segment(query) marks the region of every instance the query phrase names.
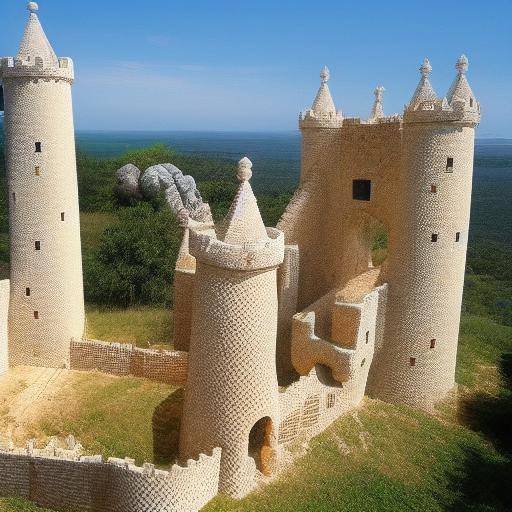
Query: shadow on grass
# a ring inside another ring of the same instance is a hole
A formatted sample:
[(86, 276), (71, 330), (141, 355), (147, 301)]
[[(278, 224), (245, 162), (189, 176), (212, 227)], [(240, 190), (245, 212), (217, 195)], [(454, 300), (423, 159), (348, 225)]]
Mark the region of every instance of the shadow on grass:
[(153, 442), (153, 459), (155, 464), (160, 465), (167, 465), (174, 462), (178, 455), (179, 443), (179, 432), (183, 406), (184, 393), (184, 389), (180, 388), (170, 395), (155, 408), (152, 420)]
[(467, 447), (465, 451), (466, 460), (463, 473), (451, 476), (458, 498), (449, 509), (453, 512), (480, 511), (512, 511), (512, 432), (511, 428), (512, 420), (512, 353), (504, 353), (501, 357), (499, 363), (502, 385), (498, 394), (494, 396), (484, 393), (480, 393), (464, 398), (459, 405), (458, 417), (460, 422), (485, 437), (495, 448), (497, 453), (491, 456), (473, 447)]

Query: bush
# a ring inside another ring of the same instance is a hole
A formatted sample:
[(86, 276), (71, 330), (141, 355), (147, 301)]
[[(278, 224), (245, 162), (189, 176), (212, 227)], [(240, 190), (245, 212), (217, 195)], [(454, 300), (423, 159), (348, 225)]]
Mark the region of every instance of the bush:
[(170, 305), (172, 301), (172, 285), (174, 274), (174, 268), (181, 241), (182, 231), (170, 209), (162, 204), (156, 204), (141, 202), (135, 206), (119, 210), (119, 221), (104, 232), (99, 249), (84, 258), (84, 273), (86, 300), (98, 304), (116, 305), (125, 307), (138, 304), (147, 304)]

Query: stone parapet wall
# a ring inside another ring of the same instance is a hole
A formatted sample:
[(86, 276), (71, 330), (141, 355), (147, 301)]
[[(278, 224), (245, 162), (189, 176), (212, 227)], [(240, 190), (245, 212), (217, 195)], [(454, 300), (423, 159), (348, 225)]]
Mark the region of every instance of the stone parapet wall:
[(197, 512), (218, 493), (219, 474), (221, 450), (215, 447), (211, 455), (200, 455), (197, 460), (189, 460), (185, 466), (174, 465), (167, 471), (156, 469), (152, 463), (139, 467), (130, 459), (109, 459), (105, 463), (101, 456), (82, 456), (80, 444), (68, 449), (58, 449), (52, 441), (45, 449), (35, 449), (30, 441), (25, 449), (12, 448), (0, 451), (0, 495), (20, 497), (53, 509), (98, 512)]
[(94, 340), (82, 340), (78, 341), (72, 340), (71, 345), (71, 369), (84, 371), (97, 370), (105, 373), (117, 375), (132, 375), (138, 377), (142, 377), (157, 381), (175, 385), (182, 385), (186, 382), (188, 367), (188, 356), (187, 352), (146, 349), (141, 349), (130, 344), (110, 343)]

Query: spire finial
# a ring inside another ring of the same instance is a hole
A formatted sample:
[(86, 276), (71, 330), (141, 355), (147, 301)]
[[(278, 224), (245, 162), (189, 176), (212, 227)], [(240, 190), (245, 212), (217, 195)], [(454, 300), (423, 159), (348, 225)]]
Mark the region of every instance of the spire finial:
[(320, 73), (321, 83), (324, 84), (328, 82), (330, 77), (330, 72), (327, 66), (324, 66), (321, 71)]
[(462, 54), (457, 61), (456, 66), (455, 66), (459, 74), (464, 74), (467, 72), (468, 68), (469, 62), (467, 58), (464, 54)]
[(39, 9), (39, 7), (37, 3), (35, 2), (30, 2), (27, 4), (27, 8), (31, 14), (34, 13), (36, 13)]
[(238, 163), (237, 178), (242, 182), (246, 182), (250, 180), (252, 176), (252, 162), (247, 157), (243, 157)]
[(375, 94), (376, 101), (381, 102), (383, 97), (383, 93), (385, 92), (385, 88), (381, 85), (378, 85), (374, 91), (374, 96)]
[(426, 78), (429, 76), (432, 70), (432, 67), (430, 63), (428, 58), (425, 58), (422, 65), (419, 69), (420, 71), (422, 76)]

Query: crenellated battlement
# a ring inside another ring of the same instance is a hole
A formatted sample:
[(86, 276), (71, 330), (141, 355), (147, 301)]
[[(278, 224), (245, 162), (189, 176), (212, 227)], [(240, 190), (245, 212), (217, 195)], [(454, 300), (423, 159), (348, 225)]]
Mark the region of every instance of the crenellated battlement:
[(344, 121), (341, 112), (328, 112), (322, 113), (316, 112), (311, 109), (302, 111), (299, 115), (299, 122), (300, 128), (341, 128)]
[(446, 98), (424, 101), (413, 106), (405, 107), (404, 112), (404, 123), (458, 123), (467, 124), (475, 126), (480, 122), (480, 104), (475, 101), (473, 106), (468, 106), (465, 101), (456, 100), (449, 104)]
[(41, 57), (37, 57), (33, 60), (23, 60), (12, 57), (6, 57), (1, 59), (0, 70), (0, 78), (4, 79), (17, 78), (52, 79), (61, 80), (65, 80), (71, 83), (74, 81), (74, 64), (72, 59), (67, 57), (58, 58), (58, 67), (53, 66), (52, 64), (48, 65)]

